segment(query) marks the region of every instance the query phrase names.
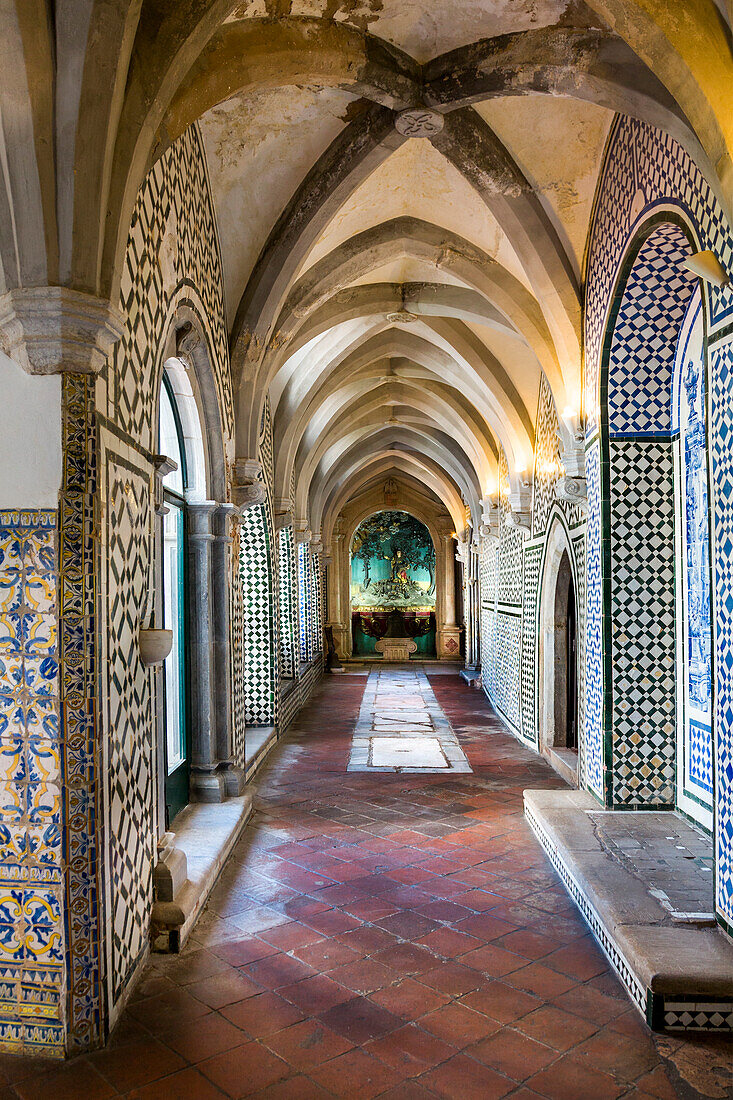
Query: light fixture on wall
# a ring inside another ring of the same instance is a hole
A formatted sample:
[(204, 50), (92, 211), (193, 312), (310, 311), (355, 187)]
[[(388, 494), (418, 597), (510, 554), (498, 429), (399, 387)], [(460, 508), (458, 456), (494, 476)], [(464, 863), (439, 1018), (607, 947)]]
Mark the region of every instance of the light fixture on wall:
[(707, 282), (721, 289), (730, 285), (731, 279), (715, 253), (710, 250), (707, 250), (692, 254), (684, 259), (683, 263), (691, 272)]

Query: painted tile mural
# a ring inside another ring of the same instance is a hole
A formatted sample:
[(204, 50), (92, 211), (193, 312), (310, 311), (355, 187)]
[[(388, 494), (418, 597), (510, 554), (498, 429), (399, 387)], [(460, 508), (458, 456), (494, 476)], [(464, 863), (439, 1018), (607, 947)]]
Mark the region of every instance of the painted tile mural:
[(676, 514), (679, 518), (680, 579), (682, 596), (678, 649), (683, 674), (680, 678), (680, 717), (678, 790), (686, 812), (708, 828), (713, 803), (712, 700), (712, 643), (709, 498), (707, 451), (707, 397), (702, 306), (700, 295), (696, 291), (678, 343), (675, 365), (672, 410), (676, 454), (677, 496)]
[(5, 1050), (59, 1057), (64, 1045), (63, 1000), (65, 947), (63, 858), (62, 851), (63, 811), (61, 795), (62, 744), (60, 731), (57, 625), (57, 512), (48, 510), (0, 512), (0, 842), (0, 1040)]

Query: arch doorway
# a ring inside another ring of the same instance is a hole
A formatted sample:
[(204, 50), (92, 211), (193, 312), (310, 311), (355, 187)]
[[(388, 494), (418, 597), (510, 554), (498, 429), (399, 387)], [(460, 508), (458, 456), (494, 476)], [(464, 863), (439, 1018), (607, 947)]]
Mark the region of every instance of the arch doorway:
[(540, 607), (540, 713), (540, 748), (555, 768), (568, 781), (577, 786), (578, 762), (578, 693), (577, 606), (571, 554), (566, 532), (557, 519), (551, 528), (546, 550)]

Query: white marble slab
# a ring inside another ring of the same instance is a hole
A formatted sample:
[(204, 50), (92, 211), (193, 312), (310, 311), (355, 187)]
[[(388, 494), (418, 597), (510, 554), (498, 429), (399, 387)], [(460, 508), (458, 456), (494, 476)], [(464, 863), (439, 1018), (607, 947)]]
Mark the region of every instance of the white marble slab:
[(448, 764), (437, 738), (420, 737), (416, 738), (399, 738), (384, 736), (370, 739), (371, 745), (370, 762), (373, 767), (447, 768)]

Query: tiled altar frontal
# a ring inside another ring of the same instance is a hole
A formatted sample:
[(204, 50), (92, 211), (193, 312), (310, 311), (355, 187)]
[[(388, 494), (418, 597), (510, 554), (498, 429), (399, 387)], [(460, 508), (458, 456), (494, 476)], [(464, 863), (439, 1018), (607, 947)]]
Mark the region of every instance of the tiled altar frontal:
[(64, 932), (63, 921), (63, 876), (57, 630), (57, 589), (56, 512), (50, 510), (0, 511), (0, 1040), (4, 1049), (49, 1056), (63, 1054), (64, 1030), (62, 1021)]

